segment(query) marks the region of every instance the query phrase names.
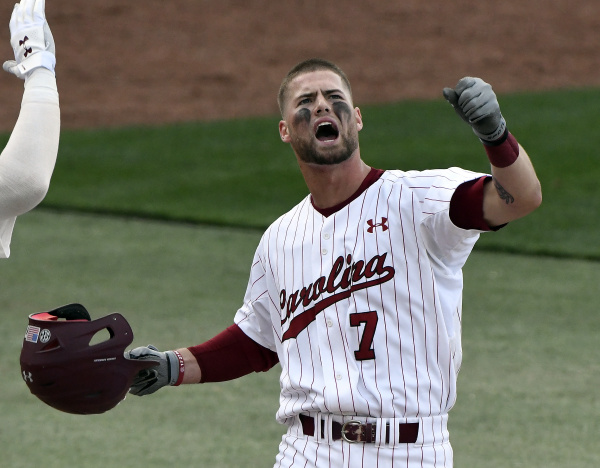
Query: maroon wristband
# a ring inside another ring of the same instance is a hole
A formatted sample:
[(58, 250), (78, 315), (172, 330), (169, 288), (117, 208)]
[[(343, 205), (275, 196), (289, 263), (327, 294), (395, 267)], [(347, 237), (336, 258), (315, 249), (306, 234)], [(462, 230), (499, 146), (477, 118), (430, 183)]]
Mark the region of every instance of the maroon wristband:
[(511, 133), (507, 131), (507, 135), (505, 139), (501, 144), (493, 146), (484, 145), (484, 147), (490, 162), (494, 167), (503, 168), (510, 166), (515, 162), (519, 155), (519, 144)]
[(185, 365), (184, 360), (181, 354), (177, 351), (173, 351), (176, 356), (178, 360), (178, 366), (179, 372), (177, 381), (173, 384), (173, 386), (177, 386), (181, 385), (182, 382), (184, 377), (185, 369)]

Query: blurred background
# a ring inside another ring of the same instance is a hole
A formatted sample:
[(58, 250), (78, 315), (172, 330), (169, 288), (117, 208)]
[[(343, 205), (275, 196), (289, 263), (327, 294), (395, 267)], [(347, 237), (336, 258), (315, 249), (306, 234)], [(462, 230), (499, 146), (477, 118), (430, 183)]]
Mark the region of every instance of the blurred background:
[[(162, 349), (199, 344), (230, 325), (243, 297), (252, 257), (264, 228), (308, 194), (291, 150), (278, 139), (276, 93), (282, 78), (294, 64), (313, 55), (332, 59), (348, 73), (366, 127), (361, 132), (361, 153), (368, 164), (385, 169), (418, 169), (459, 166), (476, 171), (490, 170), (481, 144), (441, 97), (441, 90), (466, 75), (480, 76), (495, 87), (508, 126), (531, 155), (545, 194), (542, 208), (497, 233), (482, 236), (465, 268), (463, 333), (464, 361), (459, 378), (458, 401), (449, 418), (456, 467), (600, 467), (597, 436), (600, 431), (600, 367), (598, 363), (600, 256), (599, 230), (600, 64), (600, 3), (567, 0), (484, 2), (457, 1), (273, 2), (211, 1), (139, 2), (46, 0), (46, 14), (56, 42), (62, 129), (58, 160), (48, 195), (39, 207), (16, 220), (11, 258), (0, 263), (0, 308), (4, 320), (0, 332), (0, 466), (28, 468), (32, 466), (109, 468), (272, 466), (283, 429), (273, 420), (278, 403), (278, 368), (231, 382), (166, 389), (145, 399), (131, 396), (103, 416), (72, 416), (49, 408), (29, 393), (19, 373), (19, 355), (28, 315), (73, 302), (85, 304), (94, 319), (120, 311), (135, 331), (132, 347), (151, 343)], [(3, 148), (18, 115), (23, 82), (4, 72), (0, 76), (0, 144)], [(12, 2), (0, 9), (0, 54), (11, 59), (8, 26)]]
[[(600, 26), (600, 3), (578, 0), (481, 2), (429, 0), (319, 2), (315, 0), (294, 0), (287, 2), (227, 0), (180, 0), (173, 2), (147, 0), (143, 2), (47, 0), (46, 14), (56, 40), (62, 115), (65, 128), (147, 123), (159, 123), (263, 115), (277, 112), (275, 96), (282, 77), (295, 63), (317, 55), (335, 61), (350, 75), (357, 105), (416, 98), (440, 99), (442, 87), (451, 86), (464, 75), (480, 76), (501, 92), (520, 90), (542, 90), (599, 84), (600, 44), (597, 32)], [(13, 126), (21, 93), (18, 82), (5, 77), (1, 81), (3, 110), (0, 116), (0, 128), (8, 130)], [(9, 57), (12, 53), (9, 43), (8, 24), (13, 3), (7, 2), (0, 12), (0, 26), (5, 27), (0, 56)]]

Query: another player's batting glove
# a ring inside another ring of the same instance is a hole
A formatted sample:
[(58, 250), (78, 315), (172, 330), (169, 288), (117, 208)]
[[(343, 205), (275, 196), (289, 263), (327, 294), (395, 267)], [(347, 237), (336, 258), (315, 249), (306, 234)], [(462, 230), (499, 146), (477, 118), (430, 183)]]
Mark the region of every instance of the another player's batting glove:
[(151, 394), (163, 387), (168, 385), (172, 386), (179, 385), (183, 377), (183, 359), (177, 351), (171, 351), (161, 352), (151, 344), (146, 347), (139, 347), (125, 353), (125, 357), (129, 359), (154, 360), (160, 362), (157, 366), (140, 371), (136, 377), (129, 391), (132, 395), (142, 396)]
[(14, 52), (15, 59), (4, 62), (3, 69), (24, 80), (32, 70), (42, 67), (46, 68), (53, 72), (56, 64), (54, 39), (45, 17), (45, 0), (23, 0), (14, 7), (9, 25), (11, 36), (10, 42)]
[(454, 88), (443, 88), (443, 96), (453, 107), (458, 115), (471, 126), (474, 132), (484, 144), (494, 145), (502, 142), (506, 131), (506, 123), (503, 117), (495, 94), (490, 85), (479, 78), (463, 77)]

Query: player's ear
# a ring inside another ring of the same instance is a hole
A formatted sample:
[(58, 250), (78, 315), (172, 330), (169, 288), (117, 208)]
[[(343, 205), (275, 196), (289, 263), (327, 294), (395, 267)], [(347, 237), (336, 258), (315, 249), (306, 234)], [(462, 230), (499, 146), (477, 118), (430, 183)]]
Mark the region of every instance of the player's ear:
[(284, 119), (279, 122), (279, 131), (281, 139), (283, 142), (288, 143), (291, 141), (289, 133), (289, 131), (287, 123)]
[(361, 112), (359, 108), (357, 107), (355, 107), (354, 111), (357, 124), (357, 128), (359, 131), (363, 128), (363, 124)]

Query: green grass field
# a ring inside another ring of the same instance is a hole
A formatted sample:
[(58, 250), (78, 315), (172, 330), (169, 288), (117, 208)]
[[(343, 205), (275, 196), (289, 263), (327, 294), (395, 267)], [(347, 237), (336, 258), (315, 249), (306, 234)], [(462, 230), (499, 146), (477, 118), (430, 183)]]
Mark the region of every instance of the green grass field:
[[(107, 414), (92, 416), (66, 415), (46, 406), (29, 393), (20, 375), (18, 358), (28, 314), (71, 302), (82, 302), (95, 318), (114, 312), (123, 313), (136, 333), (132, 347), (152, 343), (162, 349), (200, 343), (230, 324), (242, 299), (254, 250), (264, 227), (307, 193), (290, 150), (278, 140), (275, 117), (228, 122), (196, 123), (150, 128), (64, 132), (51, 191), (41, 207), (17, 220), (10, 260), (0, 262), (0, 303), (5, 321), (0, 329), (0, 415), (0, 466), (28, 468), (32, 466), (110, 468), (272, 466), (283, 428), (274, 422), (279, 388), (277, 370), (225, 383), (165, 389), (144, 399), (131, 396)], [(544, 189), (544, 207), (498, 233), (485, 235), (466, 265), (463, 329), (464, 362), (459, 379), (458, 403), (451, 413), (450, 426), (456, 467), (600, 467), (597, 436), (600, 432), (600, 371), (598, 345), (600, 318), (596, 307), (600, 277), (596, 188), (599, 170), (596, 129), (599, 117), (595, 109), (600, 90), (580, 90), (500, 97), (507, 122), (534, 160)], [(362, 109), (366, 126), (361, 135), (364, 159), (381, 168), (418, 168), (457, 166), (486, 171), (485, 156), (471, 133), (442, 102), (409, 102)]]

